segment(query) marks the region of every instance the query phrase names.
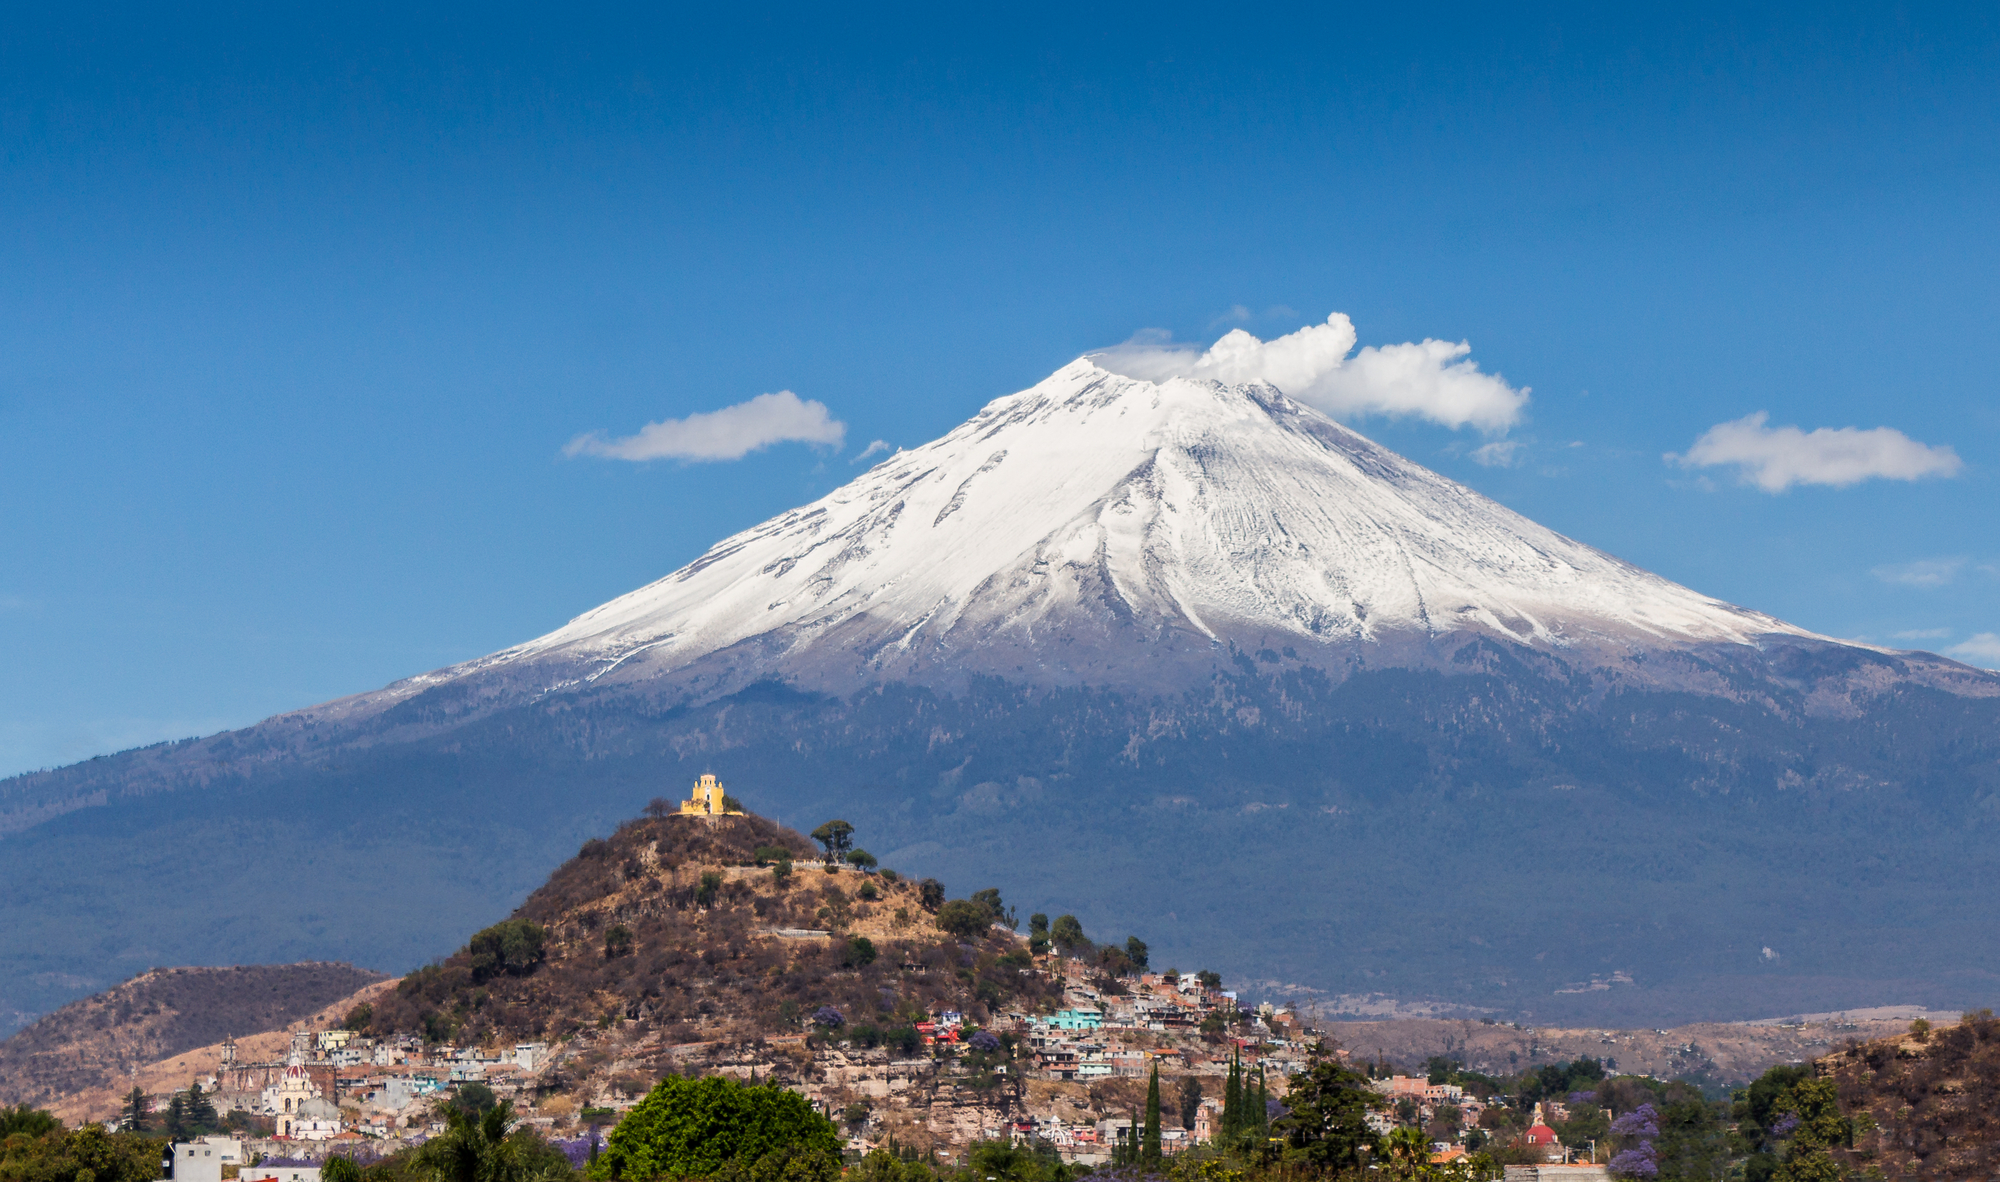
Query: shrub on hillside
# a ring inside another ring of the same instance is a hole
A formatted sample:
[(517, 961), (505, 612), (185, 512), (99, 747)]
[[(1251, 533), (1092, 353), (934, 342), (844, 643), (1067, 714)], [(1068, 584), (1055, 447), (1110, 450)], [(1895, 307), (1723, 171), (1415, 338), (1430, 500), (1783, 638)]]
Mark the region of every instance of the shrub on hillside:
[(510, 919), (477, 932), (468, 943), (469, 967), (475, 981), (484, 981), (504, 973), (517, 976), (526, 974), (543, 958), (547, 932), (542, 926), (525, 919)]

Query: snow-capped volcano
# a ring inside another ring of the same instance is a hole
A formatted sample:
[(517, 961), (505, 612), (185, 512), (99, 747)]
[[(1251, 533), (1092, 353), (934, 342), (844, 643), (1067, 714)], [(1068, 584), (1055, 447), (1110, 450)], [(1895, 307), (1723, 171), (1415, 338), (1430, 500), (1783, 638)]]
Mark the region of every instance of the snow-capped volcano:
[[(0, 859), (0, 991), (102, 962), (106, 946), (220, 964), (271, 957), (272, 941), (348, 923), (296, 952), (413, 964), (505, 913), (585, 836), (710, 772), (784, 819), (846, 817), (903, 872), (1000, 886), (1023, 906), (1076, 912), (1095, 931), (1136, 931), (1164, 956), (1321, 991), (1444, 999), (1526, 1017), (1641, 1021), (1827, 1010), (1906, 996), (1962, 1008), (2000, 983), (2000, 945), (1981, 936), (2000, 859), (2000, 678), (1933, 656), (1848, 646), (1700, 595), (1553, 532), (1376, 445), (1273, 387), (1227, 375), (1125, 377), (1085, 358), (819, 500), (721, 542), (696, 561), (527, 645), (220, 735), (128, 752), (0, 784), (0, 832), (33, 831)], [(151, 899), (160, 823), (200, 845), (230, 842), (251, 816), (268, 857), (321, 868), (311, 898), (221, 899), (223, 923), (193, 924), (155, 909), (108, 915), (95, 899)], [(1602, 993), (1573, 987), (1612, 964), (1637, 984)], [(425, 907), (381, 907), (382, 866)], [(45, 948), (67, 930), (92, 933), (55, 960)], [(1566, 856), (1522, 863), (1557, 834)], [(1784, 931), (1784, 961), (1759, 953)], [(1427, 872), (1449, 849), (1453, 874)]]
[(1699, 643), (1751, 644), (1766, 634), (1812, 635), (1776, 619), (1706, 597), (1545, 528), (1380, 446), (1267, 385), (1175, 378), (1154, 382), (1117, 375), (1084, 357), (1027, 390), (998, 399), (942, 439), (895, 455), (828, 496), (722, 541), (693, 563), (533, 641), (432, 677), (556, 662), (575, 680), (658, 678), (720, 653), (755, 655), (750, 664), (811, 681), (890, 676), (929, 680), (948, 671), (987, 671), (1061, 683), (1117, 680), (1158, 659), (1213, 661), (1217, 641), (1252, 648), (1388, 650), (1461, 632), (1544, 648), (1620, 650)]

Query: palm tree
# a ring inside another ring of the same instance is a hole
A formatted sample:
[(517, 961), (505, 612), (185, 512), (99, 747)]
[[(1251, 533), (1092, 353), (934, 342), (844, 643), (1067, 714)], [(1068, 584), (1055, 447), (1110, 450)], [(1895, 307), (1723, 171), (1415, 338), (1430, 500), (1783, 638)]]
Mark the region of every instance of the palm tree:
[(1397, 1179), (1414, 1179), (1421, 1176), (1429, 1164), (1430, 1146), (1422, 1129), (1403, 1125), (1392, 1130), (1381, 1139), (1381, 1150), (1388, 1159), (1388, 1172)]

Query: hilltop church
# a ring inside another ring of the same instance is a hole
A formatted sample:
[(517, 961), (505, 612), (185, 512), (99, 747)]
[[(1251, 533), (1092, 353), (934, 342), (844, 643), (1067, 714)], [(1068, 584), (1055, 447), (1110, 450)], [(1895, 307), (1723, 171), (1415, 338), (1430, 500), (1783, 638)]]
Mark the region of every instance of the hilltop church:
[(745, 814), (739, 803), (727, 796), (724, 787), (713, 774), (704, 774), (694, 786), (690, 798), (680, 803), (677, 815), (688, 816), (739, 816)]

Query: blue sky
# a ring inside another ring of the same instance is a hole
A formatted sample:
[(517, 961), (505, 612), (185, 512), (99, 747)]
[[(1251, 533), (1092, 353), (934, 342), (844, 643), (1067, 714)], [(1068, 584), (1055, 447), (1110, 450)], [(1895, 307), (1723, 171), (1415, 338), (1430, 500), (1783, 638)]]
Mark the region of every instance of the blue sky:
[[(1501, 10), (999, 7), (968, 17), (930, 7), (719, 11), (344, 6), (304, 18), (254, 6), (181, 11), (75, 5), (14, 12), (0, 62), (0, 774), (249, 721), (519, 642), (684, 563), (714, 539), (834, 487), (868, 441), (915, 445), (1082, 353), (1154, 328), (1202, 345), (1236, 326), (1268, 339), (1345, 312), (1365, 345), (1465, 339), (1481, 371), (1531, 389), (1503, 467), (1474, 459), (1496, 437), (1415, 417), (1353, 419), (1362, 431), (1563, 531), (1707, 592), (1834, 634), (1946, 650), (2000, 631), (2000, 331), (2000, 14), (1973, 6)], [(1926, 476), (1760, 489), (1739, 465), (1674, 466), (1706, 432), (1764, 411), (1750, 446), (1790, 447), (1759, 429), (1886, 428), (1936, 462)], [(789, 390), (844, 426), (841, 445), (782, 442), (733, 460), (637, 462), (565, 447)]]

